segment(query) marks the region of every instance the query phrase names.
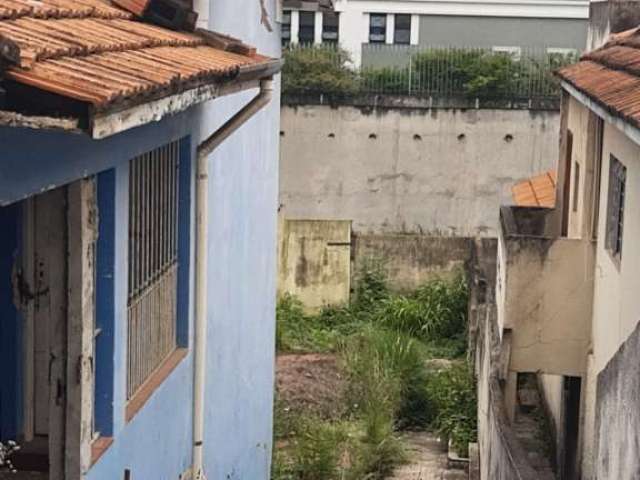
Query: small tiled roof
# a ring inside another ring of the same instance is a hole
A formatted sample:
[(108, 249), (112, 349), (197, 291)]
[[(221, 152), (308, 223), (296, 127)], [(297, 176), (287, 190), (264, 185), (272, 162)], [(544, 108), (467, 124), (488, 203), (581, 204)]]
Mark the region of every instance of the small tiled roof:
[(271, 60), (260, 55), (235, 53), (212, 47), (203, 35), (173, 31), (135, 20), (131, 14), (104, 0), (0, 0), (0, 36), (15, 42), (20, 48), (20, 66), (12, 67), (5, 72), (6, 79), (91, 104), (98, 110), (103, 110), (120, 101), (139, 100), (159, 95), (164, 96), (236, 76), (243, 69), (256, 69)]
[(556, 171), (549, 171), (541, 175), (528, 179), (517, 184), (512, 187), (513, 200), (516, 206), (523, 207), (541, 207), (554, 208), (556, 201), (556, 189), (557, 175)]
[(579, 63), (560, 69), (557, 73), (559, 77), (615, 115), (622, 118), (635, 125), (640, 127), (640, 27), (619, 34), (613, 35), (607, 43), (601, 48), (584, 55)]

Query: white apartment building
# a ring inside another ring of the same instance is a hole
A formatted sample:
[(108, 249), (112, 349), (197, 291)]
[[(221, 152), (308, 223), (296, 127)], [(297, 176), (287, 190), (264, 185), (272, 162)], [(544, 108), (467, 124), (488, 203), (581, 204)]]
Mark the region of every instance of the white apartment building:
[(468, 0), (336, 0), (333, 5), (316, 1), (289, 1), (284, 2), (282, 27), (284, 44), (310, 44), (337, 43), (350, 53), (355, 64), (365, 63), (372, 50), (380, 50), (380, 45), (478, 47), (489, 48), (516, 53), (524, 48), (546, 48), (555, 51), (582, 50), (586, 44), (590, 2), (583, 0), (472, 1)]

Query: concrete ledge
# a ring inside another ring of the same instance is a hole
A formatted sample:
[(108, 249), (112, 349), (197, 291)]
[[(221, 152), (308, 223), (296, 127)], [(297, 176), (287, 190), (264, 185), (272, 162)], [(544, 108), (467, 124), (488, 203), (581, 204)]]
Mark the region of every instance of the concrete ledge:
[(476, 98), (457, 95), (436, 97), (432, 96), (376, 94), (367, 94), (351, 96), (343, 95), (330, 95), (319, 93), (305, 93), (301, 94), (283, 94), (281, 103), (288, 106), (313, 105), (350, 106), (371, 109), (456, 109), (467, 110), (482, 109), (560, 111), (560, 97), (524, 98)]

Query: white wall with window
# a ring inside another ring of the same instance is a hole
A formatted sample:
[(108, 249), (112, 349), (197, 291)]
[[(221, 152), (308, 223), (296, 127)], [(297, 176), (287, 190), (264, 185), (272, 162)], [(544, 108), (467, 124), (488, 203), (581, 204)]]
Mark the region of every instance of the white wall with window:
[(619, 347), (633, 331), (638, 321), (637, 314), (640, 310), (640, 265), (640, 244), (633, 239), (640, 238), (640, 219), (633, 206), (640, 203), (640, 147), (614, 126), (606, 123), (603, 138), (603, 153), (602, 157), (600, 206), (594, 306), (594, 334), (596, 370), (601, 370), (617, 351)]
[(283, 10), (281, 25), (282, 45), (285, 46), (293, 44), (294, 45), (337, 45), (340, 41), (340, 13), (326, 10), (321, 11), (317, 10), (291, 10)]
[[(340, 45), (349, 52), (356, 64), (360, 64), (363, 44), (378, 43), (409, 45), (420, 45), (420, 31), (421, 17), (430, 15), (436, 22), (439, 17), (485, 17), (538, 19), (543, 22), (547, 19), (578, 19), (585, 22), (585, 37), (586, 35), (586, 22), (589, 12), (589, 2), (585, 0), (576, 0), (569, 2), (558, 0), (550, 0), (543, 4), (534, 0), (496, 2), (482, 1), (471, 4), (444, 0), (440, 2), (418, 1), (336, 0), (334, 4), (335, 11), (340, 13)], [(381, 41), (380, 32), (385, 22), (385, 40)], [(448, 44), (454, 45), (456, 33), (452, 32), (452, 40)], [(563, 45), (550, 45), (555, 48), (562, 49)], [(504, 47), (515, 47), (508, 42)], [(382, 20), (382, 15), (386, 15), (386, 19)]]

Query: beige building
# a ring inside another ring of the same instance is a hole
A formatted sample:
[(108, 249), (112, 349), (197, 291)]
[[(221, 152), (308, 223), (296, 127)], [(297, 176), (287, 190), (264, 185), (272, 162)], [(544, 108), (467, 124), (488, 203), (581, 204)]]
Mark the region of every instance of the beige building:
[[(560, 154), (555, 208), (504, 206), (501, 211), (496, 282), (496, 315), (500, 364), (504, 366), (502, 389), (508, 419), (515, 425), (527, 399), (522, 393), (523, 378), (536, 378), (542, 409), (549, 418), (550, 456), (559, 479), (633, 480), (640, 477), (640, 190), (640, 28), (613, 35), (605, 45), (584, 56), (582, 61), (559, 72), (563, 87)], [(504, 446), (481, 440), (491, 432), (482, 432), (483, 412), (480, 408), (481, 463)]]

